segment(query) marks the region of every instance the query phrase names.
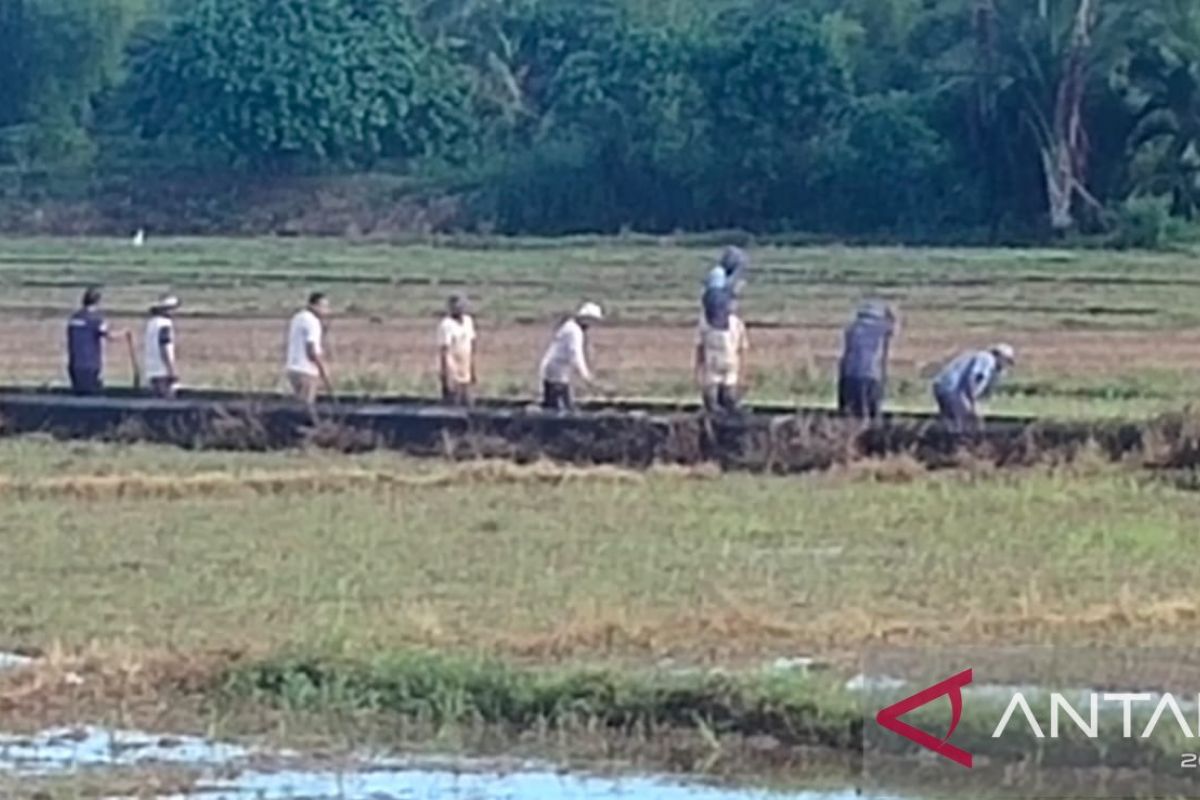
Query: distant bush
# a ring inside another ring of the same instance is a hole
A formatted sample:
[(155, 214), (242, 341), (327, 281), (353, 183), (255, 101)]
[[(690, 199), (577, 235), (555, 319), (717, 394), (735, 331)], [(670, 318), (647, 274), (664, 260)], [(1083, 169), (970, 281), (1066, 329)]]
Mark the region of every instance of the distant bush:
[(1160, 249), (1168, 243), (1169, 235), (1173, 228), (1170, 213), (1169, 203), (1166, 199), (1144, 196), (1128, 199), (1118, 210), (1116, 228), (1113, 237), (1113, 245), (1123, 249)]

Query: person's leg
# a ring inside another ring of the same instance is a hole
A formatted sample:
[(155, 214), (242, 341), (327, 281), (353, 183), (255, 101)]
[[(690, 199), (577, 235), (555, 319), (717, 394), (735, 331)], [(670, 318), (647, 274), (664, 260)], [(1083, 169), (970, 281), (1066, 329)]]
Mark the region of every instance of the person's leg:
[(867, 379), (865, 382), (866, 415), (870, 420), (875, 421), (881, 418), (884, 393), (884, 387), (882, 381), (875, 379)]
[(99, 371), (95, 370), (71, 369), (70, 374), (73, 392), (77, 395), (84, 396), (100, 395), (103, 390), (103, 386)]
[(312, 376), (302, 373), (291, 371), (287, 374), (291, 385), (293, 393), (297, 398), (309, 405), (315, 404), (317, 395), (318, 379), (314, 376)]
[(737, 387), (729, 385), (721, 385), (718, 390), (718, 403), (721, 408), (727, 412), (734, 413), (738, 411), (740, 407), (740, 402)]
[(562, 411), (571, 410), (573, 406), (570, 384), (546, 381), (543, 385), (543, 407), (549, 410), (557, 410)]
[(851, 412), (851, 385), (852, 379), (845, 375), (839, 375), (838, 385), (837, 389), (838, 395), (838, 415), (844, 417), (849, 416)]
[(152, 392), (155, 396), (168, 399), (174, 397), (176, 393), (176, 384), (173, 380), (166, 378), (152, 378), (150, 384)]
[(701, 394), (702, 402), (705, 412), (710, 413), (715, 413), (719, 408), (719, 394), (717, 385), (706, 385), (702, 387)]

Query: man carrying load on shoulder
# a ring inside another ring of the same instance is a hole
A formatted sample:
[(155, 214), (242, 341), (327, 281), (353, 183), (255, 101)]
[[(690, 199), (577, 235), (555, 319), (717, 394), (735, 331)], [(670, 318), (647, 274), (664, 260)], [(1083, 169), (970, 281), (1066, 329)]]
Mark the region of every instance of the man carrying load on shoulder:
[(701, 391), (704, 408), (708, 413), (723, 412), (736, 412), (740, 406), (745, 358), (749, 348), (749, 342), (745, 325), (737, 313), (737, 305), (735, 299), (729, 306), (725, 329), (715, 327), (706, 316), (702, 315), (698, 328), (695, 362), (696, 379)]

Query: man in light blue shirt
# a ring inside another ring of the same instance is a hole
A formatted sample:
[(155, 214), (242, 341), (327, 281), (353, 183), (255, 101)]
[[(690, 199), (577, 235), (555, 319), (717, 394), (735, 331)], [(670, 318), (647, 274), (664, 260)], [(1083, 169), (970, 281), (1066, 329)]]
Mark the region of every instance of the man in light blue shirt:
[(1016, 357), (1014, 348), (1006, 344), (1000, 344), (983, 351), (965, 353), (952, 360), (938, 375), (933, 384), (933, 391), (942, 420), (955, 430), (978, 426), (980, 422), (979, 402), (988, 397), (1005, 371), (1015, 365)]

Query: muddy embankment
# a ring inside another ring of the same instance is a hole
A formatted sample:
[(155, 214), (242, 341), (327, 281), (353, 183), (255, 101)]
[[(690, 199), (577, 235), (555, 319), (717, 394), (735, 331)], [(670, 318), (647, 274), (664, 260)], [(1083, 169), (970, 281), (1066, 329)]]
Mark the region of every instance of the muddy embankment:
[(757, 407), (737, 415), (706, 415), (684, 404), (627, 402), (586, 406), (573, 413), (547, 413), (523, 403), (486, 399), (470, 410), (444, 407), (420, 398), (345, 398), (310, 409), (277, 395), (194, 392), (169, 401), (120, 392), (94, 398), (76, 398), (58, 391), (0, 389), (0, 432), (8, 436), (42, 431), (59, 437), (156, 442), (197, 449), (266, 450), (315, 446), (351, 452), (391, 449), (415, 455), (456, 458), (498, 458), (527, 462), (543, 458), (579, 464), (610, 464), (639, 468), (657, 464), (716, 463), (726, 469), (788, 474), (824, 469), (861, 459), (904, 456), (933, 469), (984, 463), (1004, 467), (1071, 462), (1083, 453), (1113, 461), (1131, 461), (1155, 467), (1190, 468), (1200, 464), (1200, 418), (1180, 413), (1142, 422), (1114, 421), (1068, 422), (1012, 418), (993, 418), (982, 430), (968, 434), (951, 432), (930, 416), (896, 415), (870, 427), (838, 418), (828, 410)]

